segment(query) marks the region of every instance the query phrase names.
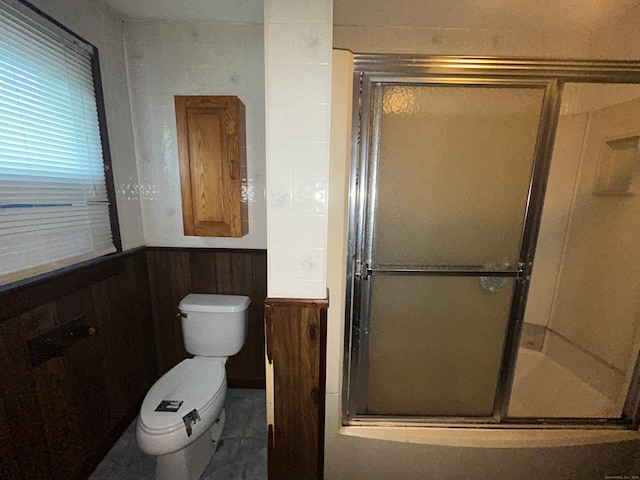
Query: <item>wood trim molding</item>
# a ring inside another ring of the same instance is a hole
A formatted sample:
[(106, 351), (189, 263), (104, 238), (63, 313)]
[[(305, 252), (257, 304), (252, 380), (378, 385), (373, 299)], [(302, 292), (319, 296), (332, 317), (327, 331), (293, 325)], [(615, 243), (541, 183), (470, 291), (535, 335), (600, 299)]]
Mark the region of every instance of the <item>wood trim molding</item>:
[(273, 424), (269, 425), (268, 456), (270, 480), (282, 480), (294, 478), (323, 479), (324, 449), (327, 311), (329, 304), (328, 295), (326, 299), (286, 299), (266, 298), (265, 303), (265, 324), (268, 362), (273, 366)]

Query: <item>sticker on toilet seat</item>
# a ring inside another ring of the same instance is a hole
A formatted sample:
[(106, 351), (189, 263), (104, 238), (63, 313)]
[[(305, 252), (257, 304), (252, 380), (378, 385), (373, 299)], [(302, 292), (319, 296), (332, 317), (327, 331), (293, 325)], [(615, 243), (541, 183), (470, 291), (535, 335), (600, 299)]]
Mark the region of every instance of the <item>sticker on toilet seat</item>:
[(162, 400), (158, 406), (154, 411), (163, 412), (177, 412), (184, 401), (172, 400)]

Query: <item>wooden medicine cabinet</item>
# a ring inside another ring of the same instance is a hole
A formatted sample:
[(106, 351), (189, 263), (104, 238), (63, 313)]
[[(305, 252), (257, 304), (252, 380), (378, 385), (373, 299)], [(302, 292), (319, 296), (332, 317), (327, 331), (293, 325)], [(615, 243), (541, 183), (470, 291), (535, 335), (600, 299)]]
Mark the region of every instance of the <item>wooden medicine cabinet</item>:
[(242, 185), (246, 172), (245, 109), (242, 102), (235, 96), (174, 96), (175, 102), (184, 232), (188, 236), (241, 237), (248, 233), (247, 203), (242, 201)]

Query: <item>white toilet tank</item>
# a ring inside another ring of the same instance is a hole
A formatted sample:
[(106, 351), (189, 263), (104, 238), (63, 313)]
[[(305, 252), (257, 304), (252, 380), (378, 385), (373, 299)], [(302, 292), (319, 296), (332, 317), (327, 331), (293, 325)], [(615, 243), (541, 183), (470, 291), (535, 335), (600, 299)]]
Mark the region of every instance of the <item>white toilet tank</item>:
[(242, 347), (246, 336), (248, 322), (248, 307), (250, 303), (250, 298), (246, 296), (209, 294), (190, 294), (182, 299), (178, 307), (180, 313), (184, 343), (187, 352), (197, 356), (218, 357), (227, 357), (237, 354)]

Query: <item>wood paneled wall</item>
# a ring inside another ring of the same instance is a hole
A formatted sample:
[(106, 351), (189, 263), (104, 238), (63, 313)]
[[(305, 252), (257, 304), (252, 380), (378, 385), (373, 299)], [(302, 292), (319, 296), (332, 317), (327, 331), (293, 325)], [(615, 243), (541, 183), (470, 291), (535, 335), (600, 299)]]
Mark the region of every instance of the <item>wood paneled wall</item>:
[[(251, 297), (249, 333), (242, 351), (227, 362), (227, 376), (231, 387), (264, 388), (264, 299), (266, 295), (266, 251), (199, 250), (143, 248), (135, 251), (113, 256), (0, 293), (0, 479), (55, 479), (68, 480), (86, 478), (136, 416), (145, 394), (158, 377), (185, 357), (180, 324), (176, 317), (178, 302), (187, 293), (243, 294)], [(32, 368), (28, 346), (29, 340), (79, 319), (96, 328), (96, 336), (80, 339), (63, 354)]]
[(229, 388), (265, 388), (264, 355), (264, 300), (266, 296), (266, 250), (256, 250), (181, 249), (151, 247), (147, 250), (158, 360), (160, 373), (164, 373), (189, 355), (184, 349), (180, 322), (176, 317), (179, 301), (189, 293), (212, 293), (246, 295), (251, 298), (247, 338), (241, 351), (227, 361), (227, 377)]
[(269, 299), (266, 303), (267, 358), (273, 366), (273, 400), (274, 410), (273, 425), (269, 425), (268, 454), (269, 480), (309, 479), (323, 479), (325, 413), (326, 331), (328, 300)]
[[(0, 479), (85, 479), (138, 412), (140, 401), (157, 377), (156, 357), (146, 255), (142, 250), (104, 259), (87, 267), (77, 268), (42, 281), (0, 293), (0, 462)], [(78, 341), (61, 355), (32, 368), (28, 351), (28, 341), (78, 318), (95, 327), (96, 335)]]

